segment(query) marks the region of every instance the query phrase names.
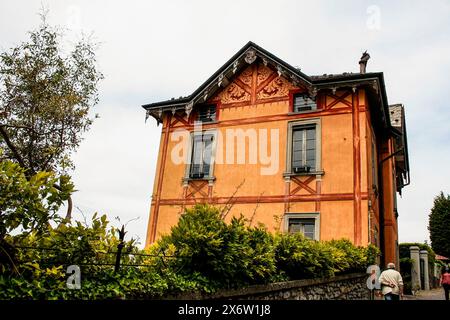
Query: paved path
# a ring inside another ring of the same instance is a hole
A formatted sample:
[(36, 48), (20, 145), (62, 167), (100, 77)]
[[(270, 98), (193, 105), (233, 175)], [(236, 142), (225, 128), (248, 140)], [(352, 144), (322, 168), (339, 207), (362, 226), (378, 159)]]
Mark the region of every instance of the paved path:
[(404, 295), (404, 300), (445, 300), (444, 290), (442, 288), (438, 288), (436, 289), (424, 291), (419, 291), (415, 296), (409, 295)]

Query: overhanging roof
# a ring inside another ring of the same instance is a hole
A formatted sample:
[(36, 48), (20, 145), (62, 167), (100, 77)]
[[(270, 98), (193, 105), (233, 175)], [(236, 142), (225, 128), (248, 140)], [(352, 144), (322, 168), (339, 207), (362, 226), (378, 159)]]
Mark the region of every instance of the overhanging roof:
[(264, 64), (268, 64), (272, 66), (277, 70), (279, 74), (284, 76), (291, 81), (303, 85), (314, 96), (320, 90), (335, 90), (342, 87), (351, 87), (356, 88), (362, 86), (370, 89), (372, 100), (376, 99), (379, 108), (377, 113), (383, 125), (383, 128), (389, 131), (393, 130), (389, 118), (388, 104), (384, 81), (383, 72), (367, 73), (349, 73), (309, 76), (305, 74), (298, 68), (292, 66), (263, 48), (250, 41), (245, 45), (220, 68), (191, 94), (184, 97), (145, 104), (142, 107), (147, 110), (147, 117), (151, 115), (156, 118), (159, 124), (163, 112), (168, 111), (174, 112), (183, 108), (188, 115), (191, 112), (195, 104), (206, 101), (210, 97), (217, 91), (225, 87), (240, 70), (252, 63), (257, 59), (262, 60)]

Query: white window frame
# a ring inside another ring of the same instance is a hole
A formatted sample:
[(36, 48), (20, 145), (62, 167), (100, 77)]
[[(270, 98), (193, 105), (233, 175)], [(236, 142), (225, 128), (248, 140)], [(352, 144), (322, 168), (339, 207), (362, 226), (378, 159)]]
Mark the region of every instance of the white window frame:
[(284, 232), (288, 233), (289, 231), (289, 219), (310, 219), (308, 220), (314, 219), (315, 225), (314, 236), (314, 240), (320, 240), (320, 213), (318, 212), (311, 212), (307, 213), (285, 213), (284, 218)]

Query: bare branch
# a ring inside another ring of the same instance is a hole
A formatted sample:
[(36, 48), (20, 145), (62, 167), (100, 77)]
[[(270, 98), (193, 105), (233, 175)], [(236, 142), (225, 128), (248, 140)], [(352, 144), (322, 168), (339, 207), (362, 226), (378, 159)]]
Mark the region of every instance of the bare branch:
[(14, 145), (11, 141), (8, 134), (3, 126), (0, 126), (0, 133), (11, 152), (13, 153), (15, 158), (20, 165), (24, 168), (26, 167), (24, 162), (22, 158)]
[(249, 223), (249, 228), (252, 225), (254, 218), (256, 214), (256, 212), (260, 204), (261, 197), (263, 196), (264, 192), (264, 190), (259, 196), (255, 207), (250, 220)]
[(236, 188), (232, 195), (231, 196), (227, 201), (227, 202), (221, 211), (221, 213), (220, 215), (222, 219), (225, 219), (231, 210), (234, 205), (234, 198), (237, 193), (241, 187), (242, 187), (245, 182), (245, 178)]

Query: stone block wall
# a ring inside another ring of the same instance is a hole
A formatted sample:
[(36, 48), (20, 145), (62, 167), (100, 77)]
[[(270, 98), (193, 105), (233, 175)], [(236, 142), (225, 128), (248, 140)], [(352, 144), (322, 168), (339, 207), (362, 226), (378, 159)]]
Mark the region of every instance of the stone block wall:
[(273, 283), (265, 285), (259, 285), (231, 290), (224, 290), (210, 295), (195, 293), (184, 294), (178, 296), (166, 297), (166, 299), (197, 300), (231, 299), (236, 300), (242, 299), (245, 300), (366, 300), (370, 299), (370, 291), (367, 287), (366, 282), (368, 275), (364, 274), (349, 274), (347, 275), (342, 275), (331, 278), (313, 279), (298, 280), (285, 282)]

